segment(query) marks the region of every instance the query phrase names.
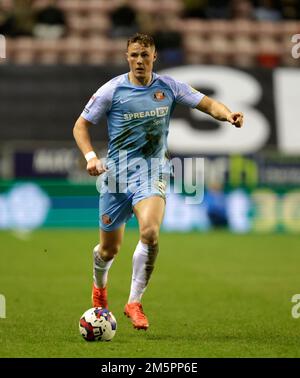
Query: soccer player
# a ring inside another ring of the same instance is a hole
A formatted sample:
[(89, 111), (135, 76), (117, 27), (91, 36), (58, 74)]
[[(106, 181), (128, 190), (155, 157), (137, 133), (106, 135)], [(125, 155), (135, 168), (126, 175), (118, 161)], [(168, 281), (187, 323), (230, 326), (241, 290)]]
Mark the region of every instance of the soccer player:
[[(175, 105), (179, 103), (206, 113), (218, 120), (227, 121), (239, 129), (243, 124), (243, 114), (239, 112), (232, 112), (224, 105), (195, 90), (188, 85), (165, 75), (159, 75), (153, 72), (153, 64), (158, 56), (152, 36), (138, 33), (128, 40), (126, 55), (130, 71), (112, 79), (98, 89), (88, 103), (74, 126), (73, 133), (77, 144), (87, 161), (87, 170), (90, 175), (95, 176), (103, 175), (100, 197), (100, 241), (93, 251), (94, 265), (92, 297), (94, 307), (108, 307), (107, 290), (108, 272), (121, 246), (126, 222), (134, 213), (138, 221), (140, 238), (133, 255), (133, 266), (131, 286), (128, 302), (125, 306), (124, 313), (130, 318), (134, 328), (146, 330), (150, 325), (143, 311), (141, 301), (153, 270), (158, 251), (158, 239), (165, 208), (165, 175), (170, 172), (170, 165), (166, 155), (168, 130), (170, 117)], [(97, 156), (91, 142), (89, 130), (92, 124), (97, 124), (103, 115), (107, 118), (109, 141), (109, 147), (106, 163)], [(151, 159), (157, 159), (156, 168), (150, 167)], [(126, 181), (128, 185), (120, 191), (120, 185)], [(138, 164), (140, 169), (134, 169)], [(115, 190), (109, 190), (112, 185)]]

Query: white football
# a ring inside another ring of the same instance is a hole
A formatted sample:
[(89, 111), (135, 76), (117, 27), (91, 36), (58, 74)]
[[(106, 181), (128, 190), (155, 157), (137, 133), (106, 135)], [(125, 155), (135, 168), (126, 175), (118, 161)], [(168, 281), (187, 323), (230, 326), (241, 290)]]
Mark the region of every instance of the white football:
[(115, 318), (113, 314), (107, 309), (100, 307), (94, 307), (96, 308), (91, 308), (84, 312), (80, 319), (79, 324), (79, 330), (84, 339), (88, 341), (110, 341), (115, 335), (117, 327), (117, 323)]

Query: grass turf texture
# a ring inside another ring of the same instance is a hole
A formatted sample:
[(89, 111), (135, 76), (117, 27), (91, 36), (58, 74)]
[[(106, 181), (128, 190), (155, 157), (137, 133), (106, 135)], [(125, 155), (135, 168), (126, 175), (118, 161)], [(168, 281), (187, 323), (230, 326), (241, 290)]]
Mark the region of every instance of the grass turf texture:
[(92, 263), (92, 249), (97, 241), (97, 231), (80, 231), (45, 230), (35, 232), (26, 240), (20, 240), (11, 233), (1, 231), (0, 274), (0, 293), (6, 296), (6, 319), (0, 319), (0, 357), (210, 357), (300, 357), (300, 320), (291, 317), (291, 297), (299, 291), (300, 241), (297, 235), (234, 235), (224, 232), (177, 234), (161, 234), (159, 254), (156, 267), (143, 301), (145, 311), (151, 323), (148, 332), (134, 330), (130, 322), (123, 314), (123, 307), (128, 298), (131, 275), (131, 257), (139, 235), (133, 231), (127, 231), (122, 249), (110, 271), (109, 298), (110, 309), (117, 318), (118, 328), (115, 338), (110, 342), (87, 343), (79, 334), (78, 321), (83, 312), (91, 307)]

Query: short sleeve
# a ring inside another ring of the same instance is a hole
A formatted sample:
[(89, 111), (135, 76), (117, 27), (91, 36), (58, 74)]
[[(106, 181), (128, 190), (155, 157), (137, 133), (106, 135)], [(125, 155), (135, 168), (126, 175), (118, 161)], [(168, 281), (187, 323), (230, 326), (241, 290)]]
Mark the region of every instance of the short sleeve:
[(193, 88), (189, 85), (185, 83), (176, 80), (168, 76), (164, 76), (164, 80), (169, 86), (173, 92), (175, 98), (175, 102), (192, 108), (195, 108), (199, 103), (205, 95), (197, 90)]
[(115, 87), (110, 81), (105, 84), (101, 87), (98, 90), (91, 98), (82, 112), (81, 116), (88, 121), (96, 125), (104, 115), (109, 111), (111, 107), (112, 99)]

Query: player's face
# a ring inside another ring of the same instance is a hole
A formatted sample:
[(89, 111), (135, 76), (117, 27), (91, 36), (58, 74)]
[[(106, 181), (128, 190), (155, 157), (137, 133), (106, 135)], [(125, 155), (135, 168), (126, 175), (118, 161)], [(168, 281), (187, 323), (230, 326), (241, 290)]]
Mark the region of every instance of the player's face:
[(150, 46), (146, 47), (138, 43), (133, 43), (128, 46), (127, 57), (127, 62), (128, 60), (130, 70), (135, 78), (140, 82), (147, 81), (151, 76), (153, 68), (153, 64), (156, 59), (156, 52), (154, 47)]

